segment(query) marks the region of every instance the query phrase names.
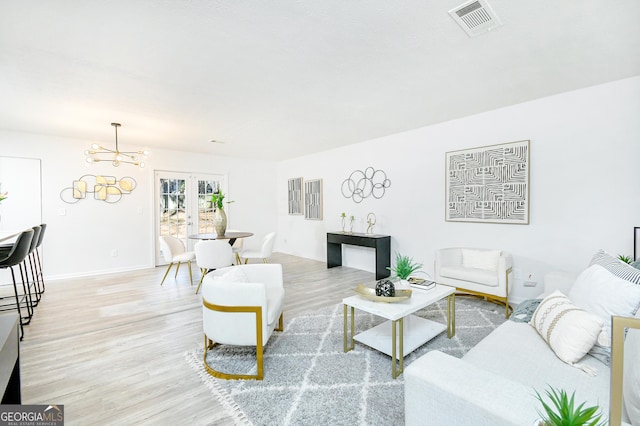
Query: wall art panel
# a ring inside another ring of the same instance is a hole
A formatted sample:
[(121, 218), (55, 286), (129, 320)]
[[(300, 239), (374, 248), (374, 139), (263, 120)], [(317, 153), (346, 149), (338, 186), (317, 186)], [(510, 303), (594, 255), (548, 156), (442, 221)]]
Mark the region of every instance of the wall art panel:
[(529, 224), (529, 184), (530, 140), (521, 141), (449, 152), (446, 153), (446, 221), (501, 223), (510, 224)]
[(304, 182), (305, 192), (305, 208), (304, 206), (305, 219), (322, 220), (323, 216), (322, 211), (322, 179), (317, 179), (315, 180), (308, 180)]

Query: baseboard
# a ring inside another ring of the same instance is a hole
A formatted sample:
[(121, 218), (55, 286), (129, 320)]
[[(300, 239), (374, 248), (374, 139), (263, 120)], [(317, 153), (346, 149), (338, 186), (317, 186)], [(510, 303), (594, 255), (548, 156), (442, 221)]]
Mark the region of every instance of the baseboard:
[(44, 278), (47, 281), (53, 281), (76, 278), (89, 277), (119, 273), (153, 268), (156, 266), (150, 265), (139, 265), (137, 266), (104, 270), (93, 271), (81, 273), (76, 273), (55, 275), (49, 276), (45, 275)]

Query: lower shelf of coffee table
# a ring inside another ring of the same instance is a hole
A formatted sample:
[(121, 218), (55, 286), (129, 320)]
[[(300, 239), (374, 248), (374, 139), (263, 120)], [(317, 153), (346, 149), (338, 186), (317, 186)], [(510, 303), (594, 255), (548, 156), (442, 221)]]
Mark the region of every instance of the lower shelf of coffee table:
[[(405, 356), (446, 330), (446, 325), (413, 315), (410, 315), (404, 318), (403, 331), (403, 355)], [(354, 336), (355, 340), (390, 356), (392, 356), (392, 326), (391, 321), (386, 321), (378, 325)], [(400, 341), (399, 330), (399, 324), (396, 338), (398, 342)]]

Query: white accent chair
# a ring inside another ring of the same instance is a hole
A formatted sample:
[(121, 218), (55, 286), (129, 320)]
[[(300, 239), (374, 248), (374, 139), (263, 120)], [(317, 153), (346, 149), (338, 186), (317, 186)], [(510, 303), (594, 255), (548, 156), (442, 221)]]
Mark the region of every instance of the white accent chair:
[(276, 232), (271, 232), (264, 237), (261, 248), (260, 250), (243, 250), (241, 253), (241, 257), (245, 259), (244, 263), (247, 264), (249, 259), (262, 259), (263, 263), (268, 263), (268, 258), (272, 255), (273, 249), (275, 242)]
[[(262, 380), (264, 375), (263, 358), (263, 347), (275, 330), (283, 331), (283, 311), (285, 291), (283, 285), (283, 273), (281, 264), (254, 264), (233, 266), (216, 270), (206, 275), (202, 286), (204, 343), (204, 366), (208, 373), (216, 377), (226, 379), (253, 379)], [(234, 373), (225, 373), (216, 370), (207, 363), (207, 353), (214, 348), (215, 343), (224, 345), (249, 346), (256, 346), (257, 371), (255, 375)]]
[(509, 275), (512, 271), (512, 257), (510, 253), (498, 250), (471, 248), (461, 248), (457, 247), (437, 250), (435, 256), (434, 278), (437, 283), (456, 287), (460, 291), (485, 297), (491, 300), (498, 301), (505, 304), (505, 316), (509, 317), (509, 308), (508, 297), (511, 290), (509, 283)]
[(160, 236), (159, 239), (161, 252), (165, 261), (170, 263), (169, 264), (160, 285), (163, 284), (170, 270), (174, 263), (177, 263), (174, 277), (176, 279), (181, 262), (188, 262), (190, 280), (192, 285), (193, 283), (191, 265), (191, 261), (195, 259), (195, 253), (192, 251), (186, 251), (184, 244), (180, 239), (172, 236)]
[(205, 240), (198, 243), (194, 246), (196, 262), (201, 271), (201, 277), (196, 290), (196, 294), (198, 294), (204, 278), (207, 273), (215, 269), (228, 267), (232, 265), (233, 261), (233, 254), (232, 249), (227, 240)]

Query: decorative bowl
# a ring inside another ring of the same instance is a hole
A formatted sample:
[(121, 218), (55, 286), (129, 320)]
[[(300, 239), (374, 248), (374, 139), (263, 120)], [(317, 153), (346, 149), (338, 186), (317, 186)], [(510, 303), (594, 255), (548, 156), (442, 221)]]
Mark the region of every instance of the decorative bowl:
[(390, 303), (400, 302), (411, 298), (412, 290), (395, 290), (395, 296), (391, 297), (377, 296), (375, 290), (376, 289), (369, 288), (362, 284), (360, 284), (353, 290), (361, 297), (365, 299), (377, 302)]

